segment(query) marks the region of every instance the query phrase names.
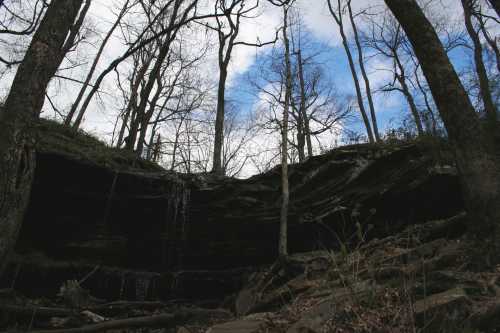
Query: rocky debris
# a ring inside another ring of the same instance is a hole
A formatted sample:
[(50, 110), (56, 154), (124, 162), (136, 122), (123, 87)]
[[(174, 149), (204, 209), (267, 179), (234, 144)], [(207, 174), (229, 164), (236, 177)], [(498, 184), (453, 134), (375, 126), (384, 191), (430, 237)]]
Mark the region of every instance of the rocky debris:
[[(243, 313), (258, 313), (267, 308), (273, 321), (282, 323), (281, 332), (297, 333), (302, 332), (412, 332), (421, 330), (427, 332), (493, 332), (500, 329), (499, 313), (500, 267), (491, 272), (470, 271), (468, 254), (473, 245), (464, 235), (463, 225), (468, 217), (461, 214), (452, 218), (409, 227), (398, 234), (360, 244), (344, 253), (340, 251), (318, 252), (291, 256), (288, 263), (280, 262), (261, 271), (258, 275), (251, 278), (236, 300), (236, 307), (246, 299)], [(315, 262), (314, 257), (328, 259), (328, 268), (318, 275), (308, 276), (297, 269), (297, 262), (303, 263), (302, 271), (308, 271), (307, 265)], [(298, 288), (284, 297), (284, 291), (291, 285), (313, 286), (308, 288)], [(272, 321), (260, 321), (260, 332), (265, 332)], [(269, 299), (282, 294), (281, 300), (270, 306)]]
[(445, 330), (450, 331), (451, 327), (458, 322), (463, 321), (467, 316), (470, 311), (468, 307), (470, 303), (467, 294), (463, 288), (455, 288), (444, 292), (432, 295), (415, 302), (413, 306), (415, 315), (416, 325), (419, 327), (425, 327), (427, 330), (435, 332)]
[(253, 319), (242, 319), (240, 320), (234, 321), (222, 324), (217, 325), (210, 328), (206, 333), (258, 333), (262, 331), (266, 325), (264, 321)]
[(286, 332), (289, 333), (315, 332), (319, 332), (327, 321), (330, 319), (332, 314), (335, 310), (335, 304), (332, 297), (321, 301), (312, 308), (302, 315), (300, 319), (289, 328)]

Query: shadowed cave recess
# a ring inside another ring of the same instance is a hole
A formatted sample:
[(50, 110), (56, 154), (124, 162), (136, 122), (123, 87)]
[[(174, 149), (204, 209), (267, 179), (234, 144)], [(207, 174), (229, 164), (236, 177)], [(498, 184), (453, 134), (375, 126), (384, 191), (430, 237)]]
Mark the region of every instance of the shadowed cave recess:
[[(278, 166), (266, 173), (243, 180), (202, 175), (184, 175), (149, 167), (125, 169), (54, 149), (41, 149), (37, 155), (37, 166), (31, 198), (14, 258), (2, 282), (3, 286), (13, 286), (27, 295), (35, 297), (55, 295), (64, 280), (83, 280), (82, 285), (95, 296), (103, 299), (154, 300), (190, 300), (208, 306), (218, 306), (228, 296), (237, 292), (254, 267), (271, 263), (277, 257), (280, 193), (280, 176)], [(452, 167), (439, 165), (423, 145), (414, 143), (375, 147), (367, 145), (347, 146), (310, 159), (304, 163), (290, 166), (291, 200), (289, 218), (289, 246), (292, 253), (338, 248), (340, 242), (354, 242), (358, 228), (369, 240), (401, 230), (408, 225), (454, 216), (463, 210), (458, 180)]]

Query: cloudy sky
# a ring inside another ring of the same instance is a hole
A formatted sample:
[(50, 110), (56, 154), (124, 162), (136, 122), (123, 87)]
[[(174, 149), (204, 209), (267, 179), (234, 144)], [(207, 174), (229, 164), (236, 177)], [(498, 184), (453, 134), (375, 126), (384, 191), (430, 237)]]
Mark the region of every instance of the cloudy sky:
[[(337, 28), (328, 11), (326, 0), (297, 0), (297, 5), (303, 16), (304, 24), (314, 42), (322, 48), (321, 61), (328, 70), (327, 74), (341, 91), (350, 94), (354, 94), (354, 88), (345, 55)], [(228, 89), (228, 97), (241, 103), (240, 107), (249, 110), (258, 102), (254, 93), (248, 89), (247, 78), (249, 73), (258, 69), (259, 57), (265, 56), (270, 47), (257, 49), (252, 47), (238, 46), (235, 51), (232, 59)], [(115, 95), (114, 77), (110, 76), (102, 88), (104, 92), (100, 97), (94, 101), (84, 123), (84, 128), (101, 136), (109, 134), (120, 102)], [(276, 29), (281, 25), (281, 11), (271, 6), (262, 9), (258, 18), (244, 21), (239, 40), (252, 41), (260, 40), (265, 41), (274, 39)], [(88, 18), (98, 31), (105, 32), (112, 22), (122, 0), (109, 1), (103, 0), (93, 0)], [(383, 127), (389, 125), (389, 121), (393, 118), (397, 118), (404, 104), (401, 98), (395, 95), (390, 96), (376, 95), (375, 101)], [(49, 93), (60, 109), (67, 109), (79, 89), (79, 85), (65, 81), (53, 84)], [(389, 79), (388, 74), (384, 69), (387, 65), (378, 61), (370, 61), (368, 65), (369, 75), (374, 87), (380, 86), (384, 82)], [(105, 54), (100, 63), (99, 68), (103, 69), (111, 61), (122, 52), (120, 37), (118, 32), (105, 49)], [(383, 9), (383, 0), (354, 0), (355, 11), (369, 6), (377, 10)], [(451, 19), (460, 13), (458, 0), (442, 0), (442, 5), (448, 13)], [(206, 62), (207, 73), (215, 78), (217, 74), (215, 64), (213, 60)], [(88, 45), (91, 49), (96, 50), (99, 40), (95, 37)], [(74, 69), (70, 74), (83, 77), (84, 70), (79, 73), (79, 69)], [(8, 84), (8, 79), (3, 79), (2, 86), (4, 93)], [(46, 104), (45, 111), (48, 116), (51, 112), (50, 107)], [(360, 22), (362, 28), (364, 23)]]
[[(303, 17), (304, 27), (309, 33), (311, 41), (321, 52), (319, 59), (326, 69), (326, 74), (341, 93), (354, 94), (354, 87), (345, 54), (336, 25), (330, 15), (325, 0), (297, 0), (296, 4)], [(258, 97), (248, 84), (248, 76), (257, 74), (259, 61), (273, 47), (258, 48), (238, 46), (233, 53), (227, 97), (238, 102), (240, 109), (244, 112), (249, 112), (259, 103)], [(105, 138), (112, 132), (113, 124), (122, 102), (116, 90), (115, 75), (110, 75), (102, 87), (102, 92), (99, 97), (94, 99), (83, 125), (85, 129)], [(260, 10), (258, 17), (244, 21), (239, 39), (250, 42), (274, 40), (276, 28), (281, 26), (282, 15), (281, 10), (272, 6), (266, 6)], [(104, 36), (124, 0), (93, 0), (88, 17), (90, 24)], [(375, 101), (381, 129), (386, 128), (392, 124), (391, 120), (398, 119), (406, 107), (401, 96), (376, 94)], [(49, 93), (58, 108), (62, 110), (68, 110), (80, 87), (68, 81), (55, 80), (51, 86)], [(372, 86), (376, 88), (391, 79), (386, 67), (391, 65), (375, 58), (367, 64)], [(97, 73), (123, 52), (122, 41), (118, 30), (106, 48), (99, 65)], [(438, 12), (444, 13), (450, 21), (458, 18), (461, 14), (459, 0), (441, 0), (437, 2)], [(353, 0), (354, 12), (369, 6), (373, 12), (380, 12), (385, 8), (382, 0)], [(71, 56), (75, 59), (88, 56), (88, 52), (96, 52), (100, 39), (96, 36), (91, 36), (82, 49), (74, 52)], [(203, 62), (207, 77), (217, 78), (215, 56)], [(86, 71), (85, 66), (64, 72), (65, 74), (83, 79)], [(5, 95), (10, 84), (8, 75), (0, 83), (0, 93)], [(459, 53), (453, 59), (459, 67), (467, 61), (463, 53)], [(49, 104), (44, 107), (46, 117), (54, 114)], [(364, 22), (360, 21), (358, 26), (362, 31)], [(203, 0), (210, 4), (212, 0)], [(351, 31), (347, 26), (348, 35)]]

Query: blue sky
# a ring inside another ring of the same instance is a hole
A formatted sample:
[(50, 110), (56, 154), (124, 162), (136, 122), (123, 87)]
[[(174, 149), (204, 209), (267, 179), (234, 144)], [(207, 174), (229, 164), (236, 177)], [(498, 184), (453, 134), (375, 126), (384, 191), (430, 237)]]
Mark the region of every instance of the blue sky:
[[(355, 90), (345, 51), (342, 46), (329, 46), (317, 40), (317, 44), (324, 48), (316, 60), (323, 64), (325, 69), (325, 73), (335, 86), (339, 93), (354, 96)], [(258, 76), (261, 59), (267, 55), (265, 53), (257, 56), (254, 63), (250, 66), (246, 72), (240, 73), (233, 78), (233, 82), (228, 88), (227, 98), (234, 101), (238, 101), (238, 104), (243, 113), (251, 112), (254, 106), (259, 100), (257, 90), (251, 86), (248, 81), (248, 76)], [(377, 113), (380, 128), (384, 129), (394, 124), (394, 121), (402, 117), (401, 107), (406, 107), (403, 98), (396, 93), (393, 93), (389, 102), (386, 97), (379, 94), (375, 96), (376, 101)], [(362, 129), (361, 120), (356, 124), (352, 124), (357, 128)]]
[[(340, 93), (354, 96), (355, 92), (353, 81), (344, 49), (341, 45), (331, 45), (317, 38), (313, 34), (309, 34), (307, 38), (311, 38), (312, 52), (320, 51), (317, 56), (316, 61), (321, 63), (325, 69), (325, 73), (334, 84)], [(248, 67), (246, 71), (236, 74), (233, 78), (232, 82), (228, 87), (227, 98), (233, 101), (237, 101), (240, 109), (244, 114), (252, 111), (255, 104), (259, 101), (258, 92), (248, 82), (248, 76), (258, 76), (259, 68), (270, 50), (256, 54), (252, 64)], [(394, 92), (388, 94), (379, 92), (374, 94), (375, 101), (380, 132), (400, 124), (404, 116), (408, 115), (408, 111), (406, 101), (400, 93)], [(448, 53), (458, 73), (466, 67), (470, 65), (470, 52), (462, 48), (458, 48)], [(369, 61), (369, 74), (372, 79), (372, 90), (375, 90), (390, 79), (382, 70), (376, 70), (381, 66), (373, 63), (371, 67)], [(353, 125), (358, 131), (364, 131), (364, 128), (360, 120)], [(355, 53), (354, 49), (351, 50)]]

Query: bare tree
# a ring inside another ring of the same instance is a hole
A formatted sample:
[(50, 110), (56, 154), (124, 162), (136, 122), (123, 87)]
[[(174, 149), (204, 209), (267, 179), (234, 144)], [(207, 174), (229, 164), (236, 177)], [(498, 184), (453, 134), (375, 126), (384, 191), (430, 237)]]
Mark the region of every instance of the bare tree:
[(217, 95), (217, 110), (215, 122), (215, 132), (212, 173), (223, 175), (222, 158), (222, 154), (224, 138), (224, 116), (226, 83), (228, 75), (228, 69), (232, 55), (235, 46), (242, 45), (258, 47), (262, 47), (274, 43), (275, 41), (260, 43), (253, 43), (242, 41), (237, 41), (241, 26), (241, 20), (250, 16), (259, 6), (259, 1), (256, 0), (253, 5), (247, 7), (248, 0), (216, 0), (215, 5), (215, 13), (222, 13), (223, 17), (215, 16), (217, 26), (213, 27), (208, 24), (206, 26), (211, 29), (216, 31), (218, 40), (218, 55), (219, 77)]
[(497, 111), (492, 98), (489, 80), (483, 59), (483, 49), (479, 35), (474, 26), (473, 21), (473, 13), (476, 2), (475, 0), (461, 0), (461, 2), (464, 12), (465, 25), (470, 38), (473, 44), (474, 59), (479, 85), (479, 90), (489, 124), (490, 131), (493, 133), (497, 128)]
[(306, 109), (307, 105), (306, 92), (306, 84), (304, 76), (304, 62), (302, 56), (302, 51), (299, 46), (299, 49), (295, 53), (297, 56), (298, 72), (300, 91), (300, 104), (298, 112), (297, 123), (297, 142), (299, 154), (299, 161), (301, 162), (305, 160), (304, 146), (307, 145), (308, 157), (313, 156), (313, 151), (311, 137), (311, 133), (310, 124)]
[(126, 0), (114, 23), (108, 31), (103, 40), (96, 54), (93, 62), (88, 72), (85, 80), (82, 85), (77, 97), (73, 103), (69, 112), (66, 116), (64, 123), (67, 126), (69, 126), (86, 91), (94, 74), (103, 52), (109, 40), (118, 26), (120, 22), (123, 18), (129, 9), (129, 0)]
[(372, 26), (370, 38), (366, 41), (369, 46), (375, 50), (378, 54), (391, 60), (393, 65), (393, 81), (380, 89), (386, 92), (397, 91), (403, 94), (407, 102), (413, 118), (419, 136), (424, 134), (420, 113), (417, 106), (409, 85), (409, 77), (406, 73), (405, 65), (402, 58), (403, 49), (405, 45), (405, 36), (400, 25), (396, 22), (394, 18), (384, 14), (382, 23), (372, 22)]
[(281, 138), (281, 174), (282, 196), (282, 200), (280, 216), (280, 227), (279, 250), (280, 257), (286, 257), (288, 254), (288, 218), (289, 196), (288, 165), (288, 118), (290, 103), (292, 95), (292, 75), (290, 47), (288, 36), (288, 13), (290, 8), (290, 4), (283, 5), (283, 28), (282, 32), (285, 58), (285, 71), (286, 75), (285, 84), (285, 100), (283, 108), (283, 118)]
[(471, 235), (477, 240), (478, 248), (482, 254), (481, 261), (490, 264), (498, 262), (500, 242), (500, 191), (500, 172), (495, 143), (482, 129), (478, 117), (466, 92), (445, 51), (432, 25), (426, 17), (415, 0), (384, 0), (397, 19), (406, 33), (412, 45), (421, 65), (451, 141), (455, 153), (457, 166), (460, 174), (465, 202), (471, 223), (469, 227)]
[(328, 6), (330, 13), (334, 19), (339, 29), (342, 40), (342, 43), (347, 56), (352, 77), (354, 82), (358, 104), (359, 110), (361, 114), (367, 133), (370, 143), (376, 142), (375, 140), (370, 122), (364, 104), (363, 97), (360, 85), (358, 76), (351, 51), (348, 43), (348, 39), (345, 31), (344, 20), (343, 21), (344, 13), (344, 0), (337, 0), (337, 4), (335, 8), (332, 4), (332, 0), (328, 0)]
[(352, 9), (352, 0), (347, 0), (347, 6), (349, 17), (353, 31), (356, 48), (358, 52), (358, 61), (360, 69), (363, 79), (365, 83), (365, 92), (367, 97), (368, 103), (370, 110), (371, 119), (373, 128), (373, 132), (375, 136), (376, 141), (380, 141), (380, 137), (374, 104), (372, 94), (370, 83), (365, 67), (365, 63), (363, 51), (363, 48), (361, 44), (357, 26), (355, 20), (355, 16)]
[[(119, 65), (130, 57), (136, 52), (149, 44), (154, 43), (160, 38), (174, 39), (181, 28), (188, 26), (190, 22), (210, 18), (217, 15), (212, 13), (204, 14), (197, 14), (198, 4), (198, 0), (163, 0), (160, 2), (153, 1), (159, 9), (152, 19), (148, 20), (147, 24), (142, 30), (134, 41), (129, 43), (126, 51), (120, 56), (111, 62), (101, 73), (96, 79), (90, 91), (84, 101), (73, 124), (73, 128), (78, 128), (82, 121), (86, 111), (90, 103), (108, 74), (114, 71)], [(153, 28), (157, 24), (159, 20), (163, 19), (166, 13), (173, 11), (175, 6), (180, 7), (172, 23), (162, 26), (158, 31)]]
[[(0, 6), (0, 45), (3, 52), (0, 55), (0, 64), (10, 67), (20, 64), (26, 50), (29, 39), (37, 29), (47, 7), (46, 1), (42, 0), (30, 1), (14, 0)], [(5, 54), (7, 51), (10, 53)]]
[[(326, 136), (335, 135), (340, 124), (352, 115), (352, 104), (350, 100), (337, 93), (334, 84), (325, 76), (326, 68), (318, 59), (320, 53), (315, 52), (314, 45), (307, 45), (308, 36), (302, 34), (294, 22), (289, 21), (289, 31), (292, 53), (296, 57), (291, 57), (292, 75), (292, 92), (289, 111), (288, 141), (289, 145), (288, 155), (293, 163), (298, 156), (298, 162), (304, 161), (306, 156), (305, 149), (307, 145), (307, 155), (312, 156), (318, 149), (318, 145)], [(283, 52), (279, 48), (274, 50), (262, 58), (256, 74), (249, 76), (249, 81), (261, 102), (261, 106), (257, 109), (259, 126), (264, 130), (273, 133), (282, 130), (282, 123), (280, 113), (285, 104), (286, 66)]]
[[(124, 142), (126, 129), (129, 128), (129, 123), (134, 122), (138, 104), (138, 96), (140, 87), (143, 83), (147, 72), (156, 53), (158, 44), (154, 43), (137, 51), (137, 52), (133, 54), (132, 71), (128, 79), (130, 90), (129, 92), (130, 96), (126, 100), (126, 106), (123, 111), (119, 116), (122, 122), (117, 142), (117, 147), (121, 148)], [(121, 85), (118, 80), (118, 86), (121, 87)], [(124, 94), (126, 94), (125, 90), (122, 89)]]
[(67, 46), (72, 44), (85, 14), (85, 9), (81, 9), (84, 0), (53, 0), (47, 10), (18, 69), (5, 104), (4, 109), (0, 114), (0, 171), (0, 187), (2, 191), (0, 197), (0, 274), (3, 272), (10, 252), (16, 242), (29, 196), (35, 167), (33, 130), (45, 99), (46, 88), (60, 65), (68, 49)]
[(500, 50), (499, 46), (497, 42), (497, 37), (492, 37), (486, 26), (487, 24), (488, 17), (485, 18), (485, 16), (482, 12), (481, 6), (475, 6), (473, 14), (477, 21), (480, 29), (484, 38), (491, 49), (494, 53), (498, 72), (500, 73)]

